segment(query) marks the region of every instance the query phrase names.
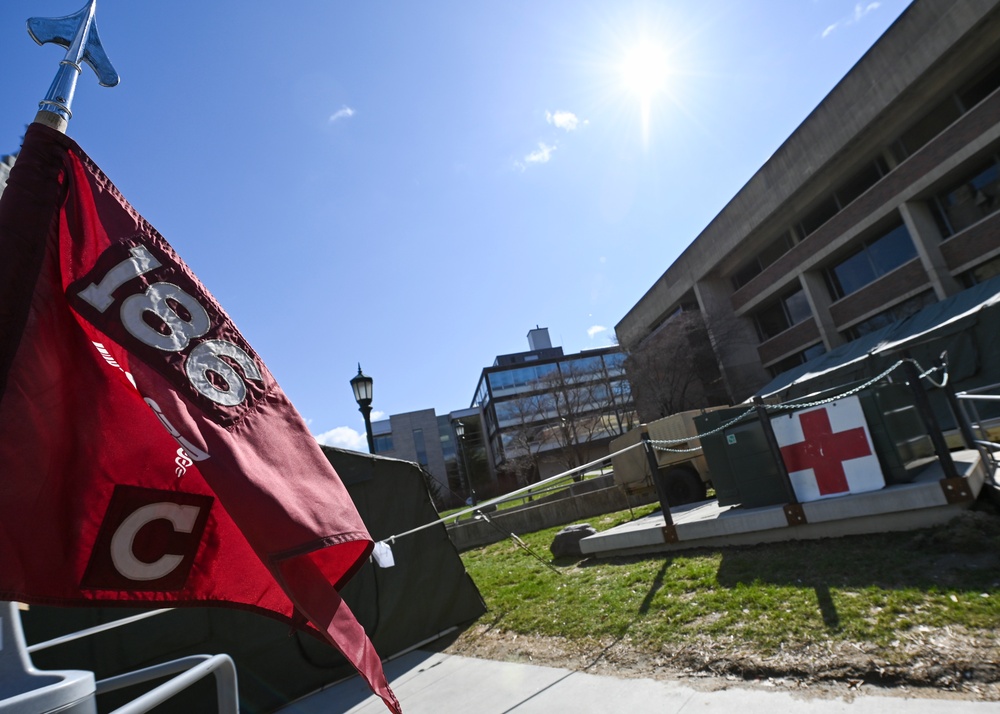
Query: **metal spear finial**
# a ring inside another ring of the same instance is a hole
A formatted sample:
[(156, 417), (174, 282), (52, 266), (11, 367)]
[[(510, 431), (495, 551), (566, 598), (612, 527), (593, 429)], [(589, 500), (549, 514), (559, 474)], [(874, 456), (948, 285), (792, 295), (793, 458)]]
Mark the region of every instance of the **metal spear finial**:
[(120, 80), (101, 43), (96, 22), (96, 0), (90, 0), (87, 6), (72, 15), (56, 18), (30, 18), (27, 22), (28, 33), (39, 45), (54, 43), (67, 49), (67, 53), (44, 99), (39, 103), (40, 109), (35, 120), (64, 132), (72, 115), (71, 108), (77, 80), (82, 71), (81, 62), (88, 64), (94, 71), (101, 86), (112, 87), (118, 84)]

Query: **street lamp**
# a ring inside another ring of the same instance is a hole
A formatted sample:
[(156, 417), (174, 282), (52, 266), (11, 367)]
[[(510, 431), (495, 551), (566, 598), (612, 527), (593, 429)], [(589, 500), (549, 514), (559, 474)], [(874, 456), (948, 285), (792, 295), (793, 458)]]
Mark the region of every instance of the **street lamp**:
[(471, 501), (471, 505), (475, 506), (477, 503), (477, 497), (473, 487), (465, 452), (464, 444), (465, 426), (460, 420), (456, 420), (453, 424), (454, 431), (459, 440), (457, 446), (461, 457), (463, 469), (465, 474), (467, 492)]
[(350, 381), (355, 398), (359, 406), (359, 410), (363, 415), (365, 423), (368, 444), (370, 453), (375, 454), (374, 442), (370, 417), (373, 389), (373, 381), (371, 377), (363, 374), (358, 363), (358, 374)]

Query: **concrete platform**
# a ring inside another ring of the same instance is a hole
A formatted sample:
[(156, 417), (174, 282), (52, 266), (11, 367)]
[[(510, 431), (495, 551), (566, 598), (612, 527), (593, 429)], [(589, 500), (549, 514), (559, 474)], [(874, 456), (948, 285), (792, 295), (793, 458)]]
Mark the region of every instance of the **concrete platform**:
[(943, 471), (937, 459), (928, 463), (911, 483), (888, 486), (881, 490), (814, 501), (801, 504), (801, 514), (805, 522), (790, 524), (791, 519), (782, 505), (747, 509), (731, 506), (721, 506), (713, 500), (671, 509), (677, 540), (672, 542), (662, 511), (583, 539), (580, 544), (582, 553), (605, 557), (662, 552), (689, 548), (744, 545), (800, 539), (810, 539), (924, 528), (947, 522), (972, 503), (982, 488), (987, 476), (987, 467), (977, 450), (951, 452), (961, 478), (954, 481), (942, 481)]
[[(884, 714), (889, 711), (910, 714), (984, 714), (1000, 710), (999, 703), (884, 696), (859, 692), (849, 701), (842, 699), (807, 698), (799, 693), (735, 687), (714, 691), (701, 691), (673, 681), (619, 678), (520, 663), (499, 662), (418, 650), (386, 664), (386, 673), (405, 714), (508, 714), (550, 714), (557, 711), (578, 714), (602, 714), (627, 713), (688, 714), (696, 711), (711, 714), (773, 714), (777, 712), (809, 712), (813, 714)], [(355, 677), (283, 707), (280, 714), (382, 714), (388, 711), (359, 678)]]

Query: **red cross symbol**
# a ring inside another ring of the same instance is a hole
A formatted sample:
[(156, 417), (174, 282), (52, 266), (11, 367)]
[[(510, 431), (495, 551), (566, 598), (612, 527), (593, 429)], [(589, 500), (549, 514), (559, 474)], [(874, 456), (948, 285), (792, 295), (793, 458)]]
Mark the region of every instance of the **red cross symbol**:
[(790, 473), (810, 469), (814, 471), (820, 495), (828, 495), (850, 491), (843, 465), (843, 461), (872, 455), (863, 426), (833, 433), (826, 408), (799, 414), (804, 441), (780, 448), (787, 469)]

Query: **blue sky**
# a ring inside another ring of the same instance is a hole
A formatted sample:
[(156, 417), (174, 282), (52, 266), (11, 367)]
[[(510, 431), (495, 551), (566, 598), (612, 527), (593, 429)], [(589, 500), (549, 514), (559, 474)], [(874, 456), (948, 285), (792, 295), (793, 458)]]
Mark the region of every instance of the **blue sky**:
[[(88, 68), (79, 85), (69, 132), (175, 248), (226, 309), (318, 436), (328, 443), (364, 450), (364, 426), (348, 384), (359, 364), (375, 380), (374, 409), (385, 414), (430, 408), (442, 413), (469, 406), (480, 373), (496, 355), (527, 350), (526, 332), (540, 324), (569, 353), (609, 344), (617, 322), (909, 4), (907, 0), (714, 0), (657, 2), (621, 0), (438, 0), (431, 3), (309, 0), (283, 2), (97, 0), (100, 36), (123, 81), (114, 89), (100, 88)], [(24, 28), (28, 16), (66, 16), (85, 0), (4, 0), (0, 7), (0, 153), (14, 152), (64, 53), (62, 49), (36, 46)]]

